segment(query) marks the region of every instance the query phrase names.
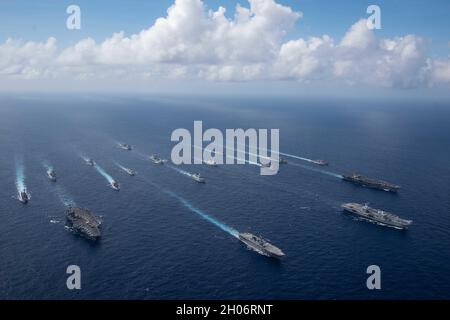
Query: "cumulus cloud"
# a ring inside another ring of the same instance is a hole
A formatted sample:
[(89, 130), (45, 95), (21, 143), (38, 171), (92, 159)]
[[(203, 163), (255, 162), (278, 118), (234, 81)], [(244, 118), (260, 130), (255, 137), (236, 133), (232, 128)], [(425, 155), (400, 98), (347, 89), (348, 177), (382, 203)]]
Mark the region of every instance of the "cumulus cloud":
[(57, 48), (56, 47), (56, 38), (49, 38), (46, 42), (42, 43), (30, 42), (23, 43), (20, 41), (11, 39), (7, 39), (4, 43), (0, 45), (0, 77), (25, 78), (25, 79), (34, 78), (45, 77), (49, 76), (49, 70), (52, 60), (55, 56)]
[(68, 76), (81, 79), (94, 78), (126, 78), (140, 80), (162, 77), (169, 79), (199, 79), (215, 81), (291, 80), (300, 82), (327, 81), (342, 81), (352, 84), (367, 84), (379, 86), (408, 88), (412, 87), (445, 85), (450, 83), (450, 58), (434, 60), (426, 56), (426, 40), (414, 35), (408, 35), (390, 39), (378, 39), (373, 31), (367, 28), (366, 20), (362, 19), (351, 26), (342, 39), (334, 39), (327, 35), (286, 41), (286, 36), (303, 15), (272, 0), (248, 0), (248, 7), (236, 6), (234, 18), (227, 18), (225, 8), (220, 7), (216, 10), (208, 10), (202, 0), (177, 0), (167, 11), (167, 15), (156, 20), (153, 25), (139, 33), (128, 36), (119, 31), (100, 43), (89, 37), (67, 48), (57, 49), (55, 38), (49, 38), (45, 43), (23, 42), (10, 39), (0, 46), (0, 78), (39, 78)]

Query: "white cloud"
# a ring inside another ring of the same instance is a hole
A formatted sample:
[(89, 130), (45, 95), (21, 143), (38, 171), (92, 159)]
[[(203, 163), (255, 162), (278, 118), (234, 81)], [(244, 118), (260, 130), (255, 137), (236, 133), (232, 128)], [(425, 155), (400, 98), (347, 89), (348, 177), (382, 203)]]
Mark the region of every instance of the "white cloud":
[(134, 79), (138, 81), (155, 78), (178, 79), (203, 79), (209, 81), (293, 80), (302, 82), (339, 81), (355, 84), (366, 84), (389, 87), (401, 87), (436, 86), (450, 84), (450, 58), (434, 60), (426, 56), (426, 42), (413, 34), (391, 39), (378, 39), (373, 31), (368, 29), (364, 18), (352, 25), (342, 39), (333, 39), (327, 35), (286, 41), (285, 37), (302, 16), (301, 12), (294, 12), (291, 8), (279, 4), (274, 0), (250, 0), (247, 8), (237, 5), (234, 18), (225, 17), (225, 8), (221, 7), (214, 11), (208, 10), (201, 0), (178, 0), (167, 10), (167, 16), (157, 19), (151, 27), (128, 37), (122, 32), (116, 33), (101, 43), (89, 38), (82, 40), (70, 47), (58, 51), (54, 37), (42, 43), (8, 40), (0, 46), (0, 79), (17, 78), (28, 78), (69, 77), (81, 79)]
[(30, 42), (23, 43), (20, 41), (11, 39), (7, 39), (4, 43), (0, 45), (0, 77), (24, 78), (27, 79), (31, 78), (48, 77), (49, 75), (49, 69), (51, 66), (51, 62), (56, 53), (56, 38), (49, 38), (46, 42), (42, 43)]

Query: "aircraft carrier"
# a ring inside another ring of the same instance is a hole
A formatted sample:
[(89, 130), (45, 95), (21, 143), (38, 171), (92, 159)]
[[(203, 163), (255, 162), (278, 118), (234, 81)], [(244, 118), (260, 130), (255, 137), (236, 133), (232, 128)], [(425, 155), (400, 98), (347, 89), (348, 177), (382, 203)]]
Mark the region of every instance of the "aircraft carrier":
[(347, 174), (342, 176), (343, 180), (351, 182), (355, 184), (370, 188), (381, 190), (388, 192), (397, 192), (400, 187), (400, 186), (381, 180), (370, 178), (357, 174)]
[(261, 254), (274, 258), (281, 258), (285, 256), (281, 249), (271, 244), (263, 238), (256, 236), (250, 233), (239, 233), (239, 240), (245, 244), (250, 248), (256, 251)]
[(392, 213), (386, 212), (382, 210), (371, 208), (366, 204), (364, 205), (356, 203), (347, 203), (342, 205), (342, 207), (345, 211), (378, 223), (400, 229), (406, 229), (412, 224), (412, 220), (403, 219)]
[(66, 211), (66, 215), (67, 219), (73, 230), (88, 238), (88, 239), (95, 240), (99, 239), (101, 236), (100, 227), (102, 222), (96, 217), (88, 210), (83, 208), (75, 207), (69, 207)]

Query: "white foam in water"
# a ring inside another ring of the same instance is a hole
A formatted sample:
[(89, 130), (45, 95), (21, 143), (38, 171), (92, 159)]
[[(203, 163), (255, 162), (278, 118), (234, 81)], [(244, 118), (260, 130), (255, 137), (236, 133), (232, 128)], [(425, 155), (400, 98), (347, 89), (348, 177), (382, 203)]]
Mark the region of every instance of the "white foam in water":
[(44, 161), (42, 164), (47, 171), (52, 170), (53, 170), (53, 167), (50, 165), (49, 164), (47, 161)]
[(76, 205), (75, 201), (72, 198), (60, 185), (59, 185), (55, 187), (55, 190), (62, 204), (67, 207), (75, 207)]
[(188, 172), (181, 169), (175, 167), (171, 165), (168, 165), (166, 166), (182, 174), (187, 176), (191, 176), (192, 175)]
[[(262, 165), (258, 163), (250, 161), (250, 160), (238, 158), (238, 157), (231, 156), (227, 154), (225, 154), (225, 157), (228, 158), (236, 160), (242, 160), (249, 164), (259, 166), (261, 167)], [(220, 152), (216, 151), (216, 153), (223, 156), (224, 154)], [(194, 145), (193, 146), (194, 148), (201, 149), (203, 149), (199, 147)], [(225, 147), (225, 149), (230, 150), (230, 149)]]
[(95, 168), (111, 185), (114, 181), (114, 179), (102, 168), (98, 165), (96, 163)]
[(180, 202), (188, 209), (192, 212), (193, 212), (197, 214), (205, 220), (209, 222), (218, 227), (232, 236), (236, 238), (239, 238), (239, 232), (236, 230), (230, 227), (203, 211), (195, 207), (185, 199), (179, 196), (173, 192), (167, 190), (163, 190), (165, 193), (176, 199)]
[(279, 154), (289, 157), (305, 161), (312, 163), (315, 161), (312, 159), (310, 159), (294, 155), (286, 153), (280, 152)]
[(21, 162), (17, 162), (16, 167), (16, 185), (18, 193), (24, 192), (26, 191), (25, 176), (24, 167), (22, 163)]
[(289, 163), (292, 165), (299, 167), (316, 172), (318, 172), (324, 174), (341, 179), (343, 178), (342, 175), (328, 171), (303, 165), (296, 163)]
[(188, 209), (192, 212), (197, 214), (205, 220), (220, 228), (222, 230), (228, 233), (235, 238), (239, 238), (239, 232), (233, 228), (230, 227), (203, 211), (195, 207), (189, 202), (185, 199), (173, 192), (169, 190), (164, 189), (155, 183), (144, 178), (143, 180), (177, 200), (181, 203)]
[(118, 163), (116, 162), (115, 164), (121, 169), (126, 172), (127, 172), (127, 168), (126, 168)]

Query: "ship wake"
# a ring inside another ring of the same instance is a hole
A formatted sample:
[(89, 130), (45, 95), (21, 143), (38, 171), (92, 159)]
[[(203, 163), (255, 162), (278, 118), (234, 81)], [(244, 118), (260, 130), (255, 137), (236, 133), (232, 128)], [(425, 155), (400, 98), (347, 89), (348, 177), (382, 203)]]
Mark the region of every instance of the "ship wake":
[[(261, 167), (262, 165), (256, 162), (255, 162), (248, 160), (244, 155), (244, 158), (237, 157), (229, 155), (226, 151), (224, 155), (224, 153), (217, 151), (214, 152), (218, 155), (225, 156), (225, 158), (232, 159), (238, 161), (243, 161), (248, 164), (259, 166)], [(195, 148), (197, 149), (204, 150), (200, 147), (195, 145), (191, 145)], [(238, 150), (238, 152), (244, 153), (245, 156), (245, 152)], [(225, 148), (225, 149), (230, 150), (232, 150), (226, 147)]]
[(330, 176), (340, 179), (343, 179), (343, 176), (339, 174), (329, 171), (311, 167), (309, 166), (303, 165), (298, 163), (290, 162), (289, 164), (294, 166), (301, 167), (301, 168), (316, 172)]
[(187, 200), (175, 193), (169, 190), (165, 189), (161, 187), (155, 183), (144, 178), (143, 180), (176, 200), (180, 203), (186, 208), (190, 211), (196, 214), (202, 218), (207, 221), (236, 238), (239, 238), (239, 232), (233, 228), (220, 221), (204, 211), (198, 208), (193, 205)]
[(23, 192), (27, 192), (27, 189), (25, 181), (25, 170), (22, 161), (17, 161), (16, 164), (16, 181), (15, 181), (18, 194), (20, 195)]
[(51, 166), (47, 161), (43, 161), (45, 162), (42, 162), (43, 167), (48, 171), (53, 170), (53, 166)]
[(95, 169), (111, 184), (115, 181), (112, 177), (112, 176), (107, 173), (104, 169), (97, 164), (95, 164)]
[(189, 177), (191, 176), (191, 173), (187, 172), (188, 171), (183, 170), (171, 165), (167, 165), (167, 167), (172, 169), (181, 174)]
[(59, 185), (55, 186), (55, 192), (57, 195), (61, 203), (66, 207), (76, 207), (76, 204), (72, 197), (69, 194), (64, 188)]
[(115, 163), (117, 167), (126, 172), (128, 172), (128, 169), (120, 164), (116, 162), (117, 163)]
[(185, 199), (171, 191), (165, 190), (162, 191), (179, 201), (184, 207), (188, 209), (192, 212), (195, 213), (205, 220), (211, 223), (222, 230), (228, 233), (232, 236), (236, 238), (239, 238), (239, 232), (233, 228), (232, 228), (200, 209), (195, 207), (189, 202)]

